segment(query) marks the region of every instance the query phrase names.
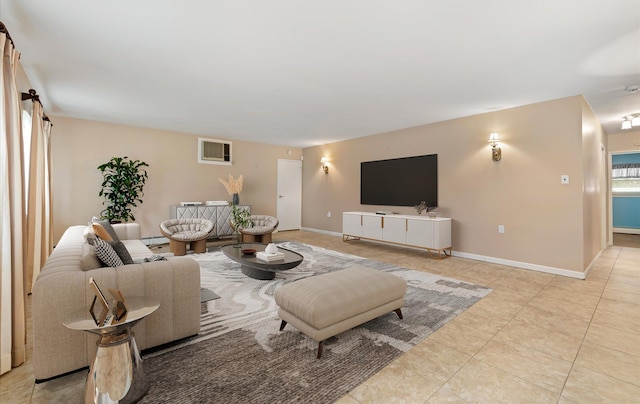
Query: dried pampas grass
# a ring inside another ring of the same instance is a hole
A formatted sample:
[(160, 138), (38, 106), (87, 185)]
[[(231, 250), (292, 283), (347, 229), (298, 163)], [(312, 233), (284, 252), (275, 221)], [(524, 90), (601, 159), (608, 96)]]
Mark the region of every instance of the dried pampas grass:
[(231, 174), (230, 173), (228, 181), (222, 180), (224, 179), (219, 179), (219, 182), (223, 184), (225, 188), (229, 195), (231, 195), (239, 193), (242, 191), (243, 181), (243, 176), (241, 175), (236, 179), (235, 180)]

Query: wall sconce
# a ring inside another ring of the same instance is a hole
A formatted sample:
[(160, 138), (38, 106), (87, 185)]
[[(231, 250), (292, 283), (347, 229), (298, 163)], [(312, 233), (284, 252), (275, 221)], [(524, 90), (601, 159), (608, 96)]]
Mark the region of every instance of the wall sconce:
[(490, 134), (490, 136), (488, 142), (492, 144), (492, 157), (493, 161), (497, 161), (501, 160), (501, 148), (497, 146), (500, 140), (499, 135), (499, 134), (495, 132), (494, 132)]
[(322, 170), (323, 170), (325, 174), (328, 174), (329, 170), (329, 168), (327, 164), (329, 158), (323, 157), (321, 159), (322, 166)]

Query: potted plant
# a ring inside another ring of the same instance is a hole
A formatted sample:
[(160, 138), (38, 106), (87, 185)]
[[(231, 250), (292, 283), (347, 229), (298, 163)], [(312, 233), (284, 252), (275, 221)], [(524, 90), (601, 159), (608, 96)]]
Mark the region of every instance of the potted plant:
[(236, 244), (239, 246), (241, 239), (240, 229), (253, 227), (253, 221), (250, 219), (251, 213), (246, 209), (239, 208), (236, 204), (232, 204), (231, 213), (231, 225), (234, 230), (236, 238)]
[(98, 166), (98, 170), (102, 173), (103, 179), (99, 195), (105, 198), (102, 204), (107, 206), (101, 213), (101, 218), (108, 220), (111, 222), (134, 221), (135, 217), (130, 208), (138, 206), (137, 203), (142, 203), (143, 189), (148, 177), (147, 172), (143, 167), (148, 167), (148, 164), (139, 160), (130, 160), (126, 157), (114, 157), (106, 163)]

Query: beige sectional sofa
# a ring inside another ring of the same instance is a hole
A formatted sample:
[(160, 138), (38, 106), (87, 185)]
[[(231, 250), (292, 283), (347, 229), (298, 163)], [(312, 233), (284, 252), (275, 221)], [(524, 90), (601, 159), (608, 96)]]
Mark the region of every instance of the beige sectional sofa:
[(80, 268), (84, 250), (86, 255), (87, 248), (85, 239), (88, 226), (72, 226), (66, 230), (38, 276), (32, 292), (33, 348), (33, 364), (36, 380), (40, 381), (88, 366), (95, 356), (97, 335), (68, 329), (62, 324), (69, 316), (90, 305), (94, 295), (88, 280), (92, 276), (103, 289), (118, 288), (125, 298), (139, 296), (157, 299), (160, 303), (159, 309), (133, 327), (138, 348), (142, 350), (197, 334), (200, 329), (200, 267), (196, 261), (187, 257), (171, 257), (167, 260), (148, 262), (143, 261), (154, 253), (140, 241), (140, 226), (135, 223), (113, 225), (113, 229), (130, 254), (133, 260), (140, 263), (86, 270)]

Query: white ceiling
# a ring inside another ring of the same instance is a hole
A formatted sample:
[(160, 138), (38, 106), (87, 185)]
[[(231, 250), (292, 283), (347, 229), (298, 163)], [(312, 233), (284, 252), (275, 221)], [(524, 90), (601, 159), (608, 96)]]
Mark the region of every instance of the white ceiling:
[(640, 83), (640, 0), (548, 0), (526, 1), (500, 0), (393, 0), (236, 0), (220, 1), (120, 0), (98, 1), (74, 0), (3, 0), (0, 4), (0, 18), (12, 36), (26, 72), (49, 115), (88, 119), (249, 141), (304, 147), (580, 94), (585, 95), (608, 134), (620, 132), (621, 116), (640, 111), (640, 95), (626, 92), (625, 87)]

